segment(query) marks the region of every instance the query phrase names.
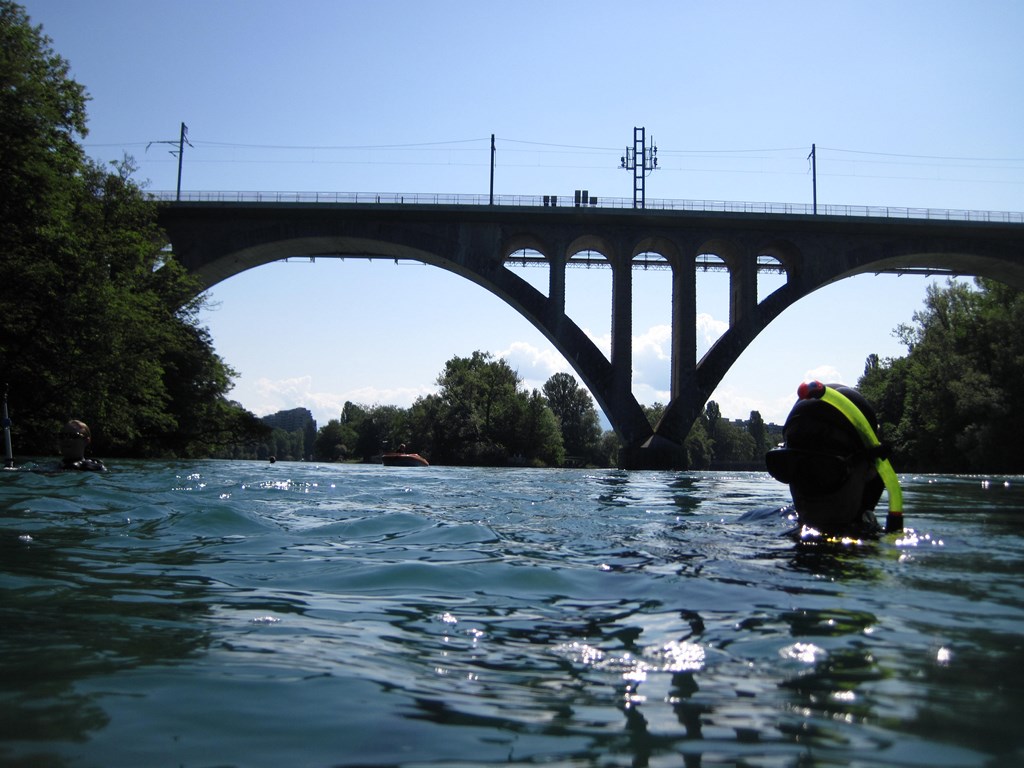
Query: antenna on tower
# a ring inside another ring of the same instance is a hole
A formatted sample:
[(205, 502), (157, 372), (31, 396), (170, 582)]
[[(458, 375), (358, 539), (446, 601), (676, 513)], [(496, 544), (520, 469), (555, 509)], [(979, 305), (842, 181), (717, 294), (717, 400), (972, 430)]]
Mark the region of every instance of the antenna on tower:
[(644, 127), (634, 127), (634, 141), (632, 149), (627, 146), (624, 154), (620, 159), (620, 168), (634, 171), (633, 208), (645, 208), (646, 188), (645, 179), (648, 174), (657, 168), (657, 149), (652, 136), (651, 148), (646, 147), (646, 132)]

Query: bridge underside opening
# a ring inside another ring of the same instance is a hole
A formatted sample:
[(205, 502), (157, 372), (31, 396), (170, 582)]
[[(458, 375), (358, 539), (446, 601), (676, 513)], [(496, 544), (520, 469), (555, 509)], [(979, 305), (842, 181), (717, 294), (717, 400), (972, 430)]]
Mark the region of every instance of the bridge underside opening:
[(523, 248), (511, 254), (505, 258), (505, 267), (513, 271), (529, 283), (546, 297), (550, 297), (550, 277), (551, 273), (549, 260), (543, 254), (536, 250), (528, 248)]
[[(673, 345), (673, 296), (672, 265), (663, 254), (648, 251), (635, 255), (632, 260), (633, 288), (634, 292), (632, 330), (632, 386), (634, 394), (642, 406), (665, 405), (670, 401)], [(682, 329), (682, 333), (693, 333), (692, 329)]]
[(565, 314), (572, 319), (596, 345), (606, 357), (610, 358), (611, 350), (612, 316), (611, 312), (613, 283), (609, 259), (602, 253), (591, 248), (568, 253), (565, 274)]
[(775, 255), (762, 254), (757, 256), (756, 262), (757, 266), (757, 301), (760, 302), (776, 290), (787, 283), (787, 273), (785, 267)]

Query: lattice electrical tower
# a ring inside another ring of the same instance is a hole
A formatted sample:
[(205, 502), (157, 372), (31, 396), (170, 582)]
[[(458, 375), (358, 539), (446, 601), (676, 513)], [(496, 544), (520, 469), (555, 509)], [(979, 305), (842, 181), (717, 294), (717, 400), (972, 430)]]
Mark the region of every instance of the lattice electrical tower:
[(633, 208), (645, 208), (645, 181), (648, 174), (657, 168), (657, 148), (652, 138), (652, 148), (646, 148), (645, 127), (634, 127), (634, 143), (632, 148), (627, 147), (621, 159), (621, 168), (634, 171), (634, 177)]

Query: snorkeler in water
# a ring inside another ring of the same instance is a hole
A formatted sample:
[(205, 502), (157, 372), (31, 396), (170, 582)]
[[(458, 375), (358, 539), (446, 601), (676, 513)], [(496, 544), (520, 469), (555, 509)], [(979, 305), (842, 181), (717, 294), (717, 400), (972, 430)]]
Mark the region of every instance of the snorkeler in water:
[(873, 536), (883, 531), (873, 512), (884, 490), (888, 490), (889, 510), (885, 532), (902, 530), (902, 496), (897, 478), (888, 459), (889, 448), (878, 440), (876, 414), (860, 393), (846, 386), (811, 382), (800, 385), (797, 401), (786, 420), (783, 431), (784, 445), (766, 453), (766, 469), (777, 480), (789, 485), (797, 518), (804, 530), (811, 529), (827, 536)]
[(79, 420), (69, 420), (58, 433), (58, 442), (62, 460), (60, 469), (67, 470), (95, 471), (106, 472), (106, 467), (102, 462), (96, 459), (84, 457), (86, 448), (91, 442), (91, 431), (85, 423)]

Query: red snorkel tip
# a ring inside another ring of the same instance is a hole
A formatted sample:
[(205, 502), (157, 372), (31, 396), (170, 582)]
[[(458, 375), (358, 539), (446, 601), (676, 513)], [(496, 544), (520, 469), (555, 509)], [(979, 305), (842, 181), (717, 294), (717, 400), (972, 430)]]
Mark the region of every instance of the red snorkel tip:
[(803, 382), (799, 385), (797, 394), (800, 400), (815, 399), (821, 398), (825, 391), (825, 385), (818, 381)]

